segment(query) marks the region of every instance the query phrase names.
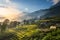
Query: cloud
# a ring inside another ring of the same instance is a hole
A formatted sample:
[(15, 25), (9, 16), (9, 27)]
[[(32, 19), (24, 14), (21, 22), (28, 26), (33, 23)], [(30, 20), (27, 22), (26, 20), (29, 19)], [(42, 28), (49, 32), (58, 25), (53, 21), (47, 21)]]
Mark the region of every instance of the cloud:
[(53, 5), (57, 4), (60, 0), (45, 0), (48, 2), (53, 2)]
[(26, 8), (25, 7), (25, 11), (28, 11), (30, 9)]
[[(2, 15), (4, 17), (11, 20), (18, 20), (19, 19), (19, 16), (21, 18), (22, 16), (24, 16), (23, 12), (20, 10), (17, 9), (17, 4), (13, 2), (12, 2), (12, 0), (0, 0), (0, 15)], [(26, 10), (27, 10), (27, 9)], [(20, 20), (21, 20), (21, 19)]]
[(60, 0), (52, 0), (53, 4), (57, 4)]
[[(21, 17), (25, 15), (20, 11), (16, 9), (10, 7), (6, 8), (4, 8), (0, 7), (0, 15), (3, 17), (5, 17), (5, 19), (14, 20), (18, 20), (20, 16)], [(21, 19), (20, 18), (20, 20), (21, 20)]]
[(4, 4), (9, 3), (12, 1), (10, 0), (0, 0), (0, 3)]
[(17, 4), (13, 2), (11, 1), (13, 0), (0, 0), (0, 6), (4, 7), (2, 6), (9, 7), (17, 8)]
[(6, 0), (7, 4), (8, 3), (12, 0)]

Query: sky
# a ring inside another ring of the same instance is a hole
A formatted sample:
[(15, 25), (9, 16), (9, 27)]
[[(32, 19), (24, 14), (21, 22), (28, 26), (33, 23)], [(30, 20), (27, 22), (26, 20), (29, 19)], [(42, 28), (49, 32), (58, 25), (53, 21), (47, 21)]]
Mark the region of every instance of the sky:
[[(9, 19), (15, 19), (19, 17), (20, 16), (21, 17), (25, 15), (23, 12), (28, 12), (29, 13), (39, 10), (43, 9), (47, 9), (59, 2), (60, 0), (0, 0), (0, 16), (4, 16), (6, 19), (8, 16)], [(15, 17), (16, 18), (14, 18), (14, 17)]]
[(18, 7), (18, 9), (23, 11), (26, 12), (33, 12), (41, 9), (45, 9), (51, 7), (52, 5), (57, 3), (59, 1), (57, 0), (12, 0), (12, 2), (16, 3)]
[(49, 8), (52, 4), (52, 2), (45, 0), (12, 0), (12, 2), (16, 3), (19, 10), (26, 12), (30, 12), (37, 11), (37, 10)]
[(11, 6), (18, 9), (19, 10), (26, 12), (31, 12), (36, 11), (41, 9), (45, 9), (51, 7), (52, 5), (57, 3), (59, 1), (57, 0), (0, 0), (0, 5), (9, 6)]
[(49, 1), (45, 0), (17, 0), (19, 1), (15, 0), (15, 2), (16, 2), (21, 5), (19, 5), (20, 9), (23, 9), (21, 10), (31, 12), (36, 11), (42, 9), (50, 8), (49, 7), (53, 4)]

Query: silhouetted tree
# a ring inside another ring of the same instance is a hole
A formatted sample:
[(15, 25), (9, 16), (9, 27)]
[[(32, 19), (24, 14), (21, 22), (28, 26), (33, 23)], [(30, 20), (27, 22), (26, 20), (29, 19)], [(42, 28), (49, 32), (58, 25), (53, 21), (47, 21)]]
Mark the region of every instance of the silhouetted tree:
[(18, 27), (20, 24), (20, 22), (17, 22)]
[(1, 28), (1, 32), (4, 32), (6, 29), (9, 22), (8, 18), (7, 20), (6, 18), (2, 24)]
[(20, 22), (14, 21), (13, 20), (10, 24), (10, 27), (15, 27), (20, 24)]
[(24, 24), (26, 24), (26, 20), (23, 20)]

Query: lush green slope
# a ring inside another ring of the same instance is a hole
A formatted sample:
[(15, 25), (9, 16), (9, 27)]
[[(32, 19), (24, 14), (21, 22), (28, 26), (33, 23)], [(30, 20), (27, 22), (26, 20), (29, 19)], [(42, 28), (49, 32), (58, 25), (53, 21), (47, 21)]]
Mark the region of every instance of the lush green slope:
[[(3, 32), (0, 36), (0, 40), (59, 40), (60, 38), (60, 29), (47, 31), (44, 32), (40, 30), (37, 26), (38, 25), (25, 25), (23, 26), (17, 26), (16, 28), (12, 29), (10, 29), (4, 33)], [(29, 26), (29, 27), (28, 28), (28, 26)]]

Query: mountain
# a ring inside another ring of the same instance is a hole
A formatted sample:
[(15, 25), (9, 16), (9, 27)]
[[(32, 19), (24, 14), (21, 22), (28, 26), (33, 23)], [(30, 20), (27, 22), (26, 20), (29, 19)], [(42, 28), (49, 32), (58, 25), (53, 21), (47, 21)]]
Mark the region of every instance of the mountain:
[(49, 17), (47, 18), (52, 17), (60, 17), (60, 2), (57, 3), (57, 4), (53, 6), (48, 9), (50, 11), (48, 12), (40, 18), (44, 19), (46, 18)]
[(26, 19), (32, 19), (36, 18), (39, 19), (40, 17), (41, 16), (47, 13), (48, 11), (48, 9), (43, 9), (45, 10), (40, 10), (30, 13), (29, 12), (26, 16), (25, 14)]
[(40, 19), (46, 19), (48, 16), (48, 18), (51, 17), (60, 17), (60, 0), (58, 3), (54, 5), (47, 9), (38, 10), (34, 12), (30, 13), (28, 13), (21, 19), (35, 19), (33, 18)]

